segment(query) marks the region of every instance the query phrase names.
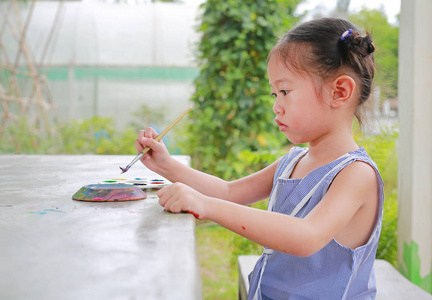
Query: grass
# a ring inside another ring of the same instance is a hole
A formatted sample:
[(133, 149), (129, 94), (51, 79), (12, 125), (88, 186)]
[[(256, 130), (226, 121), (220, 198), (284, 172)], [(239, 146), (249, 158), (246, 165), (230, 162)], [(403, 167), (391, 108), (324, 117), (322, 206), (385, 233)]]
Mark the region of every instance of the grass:
[(214, 223), (202, 223), (198, 221), (196, 230), (198, 254), (203, 287), (203, 296), (205, 300), (210, 299), (215, 300), (224, 299), (238, 299), (238, 282), (237, 265), (233, 266), (231, 259), (231, 254), (233, 250), (232, 240), (236, 234)]

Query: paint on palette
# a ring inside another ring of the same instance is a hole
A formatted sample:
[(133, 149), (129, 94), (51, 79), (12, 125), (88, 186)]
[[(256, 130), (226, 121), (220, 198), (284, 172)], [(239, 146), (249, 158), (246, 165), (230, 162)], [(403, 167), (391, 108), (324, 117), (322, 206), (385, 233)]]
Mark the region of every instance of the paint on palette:
[(149, 182), (152, 184), (164, 184), (164, 180), (156, 179), (154, 179)]
[(141, 177), (134, 177), (136, 178), (131, 178), (129, 179), (125, 178), (117, 179), (119, 178), (113, 179), (109, 179), (99, 182), (101, 184), (120, 184), (131, 185), (136, 186), (142, 189), (158, 189), (166, 186), (172, 183), (168, 181), (169, 180), (159, 178), (149, 179), (151, 178)]
[(126, 201), (139, 200), (147, 198), (147, 196), (142, 190), (135, 186), (128, 184), (90, 184), (83, 187), (75, 193), (72, 197), (73, 200), (84, 201), (94, 201), (98, 202), (117, 201)]

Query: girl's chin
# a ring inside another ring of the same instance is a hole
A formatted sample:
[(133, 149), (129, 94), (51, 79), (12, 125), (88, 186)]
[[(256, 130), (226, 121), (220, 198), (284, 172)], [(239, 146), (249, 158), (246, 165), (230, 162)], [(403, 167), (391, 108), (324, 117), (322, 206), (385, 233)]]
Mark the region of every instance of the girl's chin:
[(293, 144), (304, 144), (309, 142), (307, 141), (306, 141), (300, 137), (293, 136), (293, 135), (286, 132), (284, 132), (285, 135), (289, 141)]

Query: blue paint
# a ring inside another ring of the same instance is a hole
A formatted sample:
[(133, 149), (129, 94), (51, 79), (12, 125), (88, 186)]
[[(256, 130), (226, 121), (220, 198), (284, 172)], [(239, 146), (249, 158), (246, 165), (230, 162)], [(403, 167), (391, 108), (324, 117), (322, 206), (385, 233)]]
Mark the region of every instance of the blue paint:
[(47, 214), (47, 212), (55, 212), (60, 213), (64, 213), (66, 212), (54, 209), (45, 209), (42, 211), (36, 211), (38, 212), (29, 211), (28, 213), (32, 214), (36, 214), (43, 215)]

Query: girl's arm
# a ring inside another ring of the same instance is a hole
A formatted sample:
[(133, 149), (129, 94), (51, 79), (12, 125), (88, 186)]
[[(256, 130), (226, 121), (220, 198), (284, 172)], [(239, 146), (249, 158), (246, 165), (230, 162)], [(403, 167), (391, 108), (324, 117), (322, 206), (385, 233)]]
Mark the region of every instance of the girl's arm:
[(172, 158), (169, 154), (165, 146), (162, 142), (156, 142), (153, 138), (158, 135), (151, 127), (144, 130), (139, 131), (138, 138), (135, 142), (136, 150), (141, 151), (145, 146), (149, 146), (152, 150), (142, 158), (142, 162), (150, 169), (164, 177), (172, 182), (179, 182), (184, 184), (207, 196), (226, 200), (245, 205), (268, 198), (272, 188), (274, 174), (279, 160), (266, 168), (256, 173), (240, 179), (229, 182), (191, 168)]
[(292, 217), (288, 215), (260, 210), (235, 204), (212, 197), (205, 196), (181, 184), (174, 184), (159, 191), (160, 203), (164, 208), (173, 212), (188, 211), (200, 219), (210, 219), (231, 230), (259, 244), (275, 250), (293, 255), (305, 257), (313, 254), (325, 246), (334, 238), (347, 231), (351, 232), (348, 238), (344, 238), (343, 243), (355, 248), (366, 243), (376, 222), (378, 197), (378, 188), (375, 172), (370, 166), (360, 162), (354, 162), (342, 170), (336, 177), (326, 195), (316, 207), (303, 219)]

